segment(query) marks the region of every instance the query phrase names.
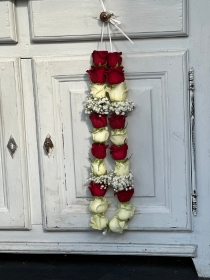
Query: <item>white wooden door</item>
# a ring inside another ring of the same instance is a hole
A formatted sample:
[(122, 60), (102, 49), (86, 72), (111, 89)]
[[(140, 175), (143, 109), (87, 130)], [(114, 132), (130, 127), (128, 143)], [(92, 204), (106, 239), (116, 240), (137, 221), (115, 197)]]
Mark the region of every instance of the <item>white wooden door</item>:
[[(189, 142), (189, 98), (187, 84), (187, 51), (174, 51), (136, 54), (124, 54), (124, 65), (126, 73), (126, 80), (129, 87), (129, 98), (136, 103), (136, 109), (129, 119), (128, 125), (130, 154), (132, 154), (132, 167), (135, 179), (135, 195), (132, 201), (137, 207), (136, 215), (129, 224), (129, 230), (191, 230), (190, 195), (190, 165)], [(37, 124), (39, 135), (39, 148), (41, 185), (43, 196), (45, 229), (50, 230), (88, 230), (90, 215), (88, 208), (90, 197), (87, 181), (90, 171), (88, 157), (91, 141), (90, 126), (84, 113), (83, 106), (89, 88), (88, 75), (83, 75), (88, 67), (89, 56), (76, 56), (78, 57), (34, 58), (33, 63), (34, 79), (36, 94)], [(51, 157), (46, 156), (43, 146), (45, 139), (50, 134), (54, 147)], [(117, 208), (117, 199), (113, 197), (111, 189), (108, 194), (112, 202), (108, 215), (113, 216)], [(114, 163), (109, 158), (109, 170)]]
[(23, 105), (21, 71), (20, 59), (12, 58), (1, 58), (0, 61), (0, 229), (28, 229), (31, 227), (30, 222), (29, 208), (28, 185), (27, 157), (26, 152), (25, 126), (24, 121), (24, 109)]

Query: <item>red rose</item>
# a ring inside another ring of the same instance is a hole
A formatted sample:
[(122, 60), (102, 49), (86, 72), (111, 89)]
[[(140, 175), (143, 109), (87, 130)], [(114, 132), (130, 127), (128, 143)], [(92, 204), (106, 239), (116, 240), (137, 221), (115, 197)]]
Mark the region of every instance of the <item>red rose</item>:
[(106, 75), (108, 84), (112, 85), (113, 84), (118, 84), (125, 81), (124, 73), (123, 68), (124, 67), (118, 67), (114, 68), (111, 68), (107, 70)]
[(125, 159), (127, 155), (128, 146), (126, 143), (120, 146), (112, 145), (110, 148), (110, 153), (115, 160), (120, 160)]
[(99, 128), (107, 126), (107, 115), (103, 114), (103, 115), (96, 113), (91, 113), (89, 117), (91, 121), (94, 128)]
[(92, 54), (93, 62), (93, 64), (96, 66), (100, 66), (98, 67), (105, 65), (107, 61), (107, 53), (109, 52), (105, 51), (98, 51), (94, 50)]
[(107, 63), (109, 67), (119, 67), (121, 65), (122, 61), (122, 56), (121, 58), (122, 52), (111, 52), (113, 53), (108, 53), (107, 58)]
[(86, 71), (89, 75), (90, 77), (90, 81), (91, 79), (92, 83), (96, 83), (103, 84), (105, 83), (106, 79), (105, 75), (106, 69), (105, 67), (95, 68), (97, 67), (92, 66), (91, 69)]
[[(92, 181), (91, 180), (89, 187), (88, 187), (93, 197), (94, 196), (104, 196), (106, 194), (108, 187), (108, 186), (100, 184), (97, 184)], [(104, 188), (101, 187), (104, 186)]]
[(126, 190), (128, 191), (124, 190), (120, 191), (115, 193), (115, 195), (117, 195), (119, 201), (122, 202), (128, 202), (130, 200), (134, 193), (134, 189), (130, 189), (132, 190)]
[(109, 116), (109, 123), (112, 129), (121, 129), (125, 127), (125, 124), (126, 116), (122, 115), (112, 114), (110, 118)]
[(99, 159), (104, 159), (106, 156), (106, 150), (108, 147), (108, 145), (98, 143), (94, 143), (93, 142), (91, 151), (93, 156)]

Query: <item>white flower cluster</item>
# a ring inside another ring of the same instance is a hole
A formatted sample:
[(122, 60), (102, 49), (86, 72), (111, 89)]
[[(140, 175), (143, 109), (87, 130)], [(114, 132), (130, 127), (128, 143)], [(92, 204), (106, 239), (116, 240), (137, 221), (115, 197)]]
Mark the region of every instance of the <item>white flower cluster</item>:
[(112, 181), (112, 176), (113, 175), (109, 174), (98, 176), (96, 176), (92, 173), (90, 173), (90, 179), (89, 177), (88, 181), (92, 181), (97, 184), (103, 184), (109, 186), (111, 185)]
[(94, 98), (91, 94), (86, 98), (86, 102), (84, 106), (85, 112), (86, 114), (90, 114), (94, 112), (98, 113), (99, 114), (109, 114), (110, 101), (107, 97), (99, 98)]
[(132, 189), (134, 185), (133, 186), (133, 181), (134, 181), (132, 172), (130, 171), (128, 175), (126, 175), (116, 176), (114, 172), (110, 175), (112, 176), (111, 184), (114, 190), (114, 192), (116, 192), (120, 191), (125, 190), (127, 191)]
[(118, 115), (121, 114), (121, 115), (125, 115), (125, 114), (130, 112), (134, 110), (135, 106), (135, 103), (126, 99), (126, 101), (114, 102), (112, 102), (109, 108), (110, 113), (114, 113)]

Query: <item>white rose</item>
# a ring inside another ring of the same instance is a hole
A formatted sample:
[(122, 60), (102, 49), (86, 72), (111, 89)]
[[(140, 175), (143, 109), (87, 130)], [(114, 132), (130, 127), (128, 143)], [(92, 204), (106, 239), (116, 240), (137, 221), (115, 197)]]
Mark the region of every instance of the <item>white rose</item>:
[(124, 203), (119, 203), (118, 208), (119, 209), (116, 213), (116, 215), (119, 220), (126, 221), (129, 219), (130, 219), (134, 216), (135, 208), (132, 204)]
[(107, 173), (105, 165), (103, 160), (101, 159), (95, 159), (91, 164), (91, 169), (93, 174), (97, 176), (105, 175)]
[(99, 214), (105, 213), (108, 207), (108, 205), (111, 203), (104, 197), (95, 197), (94, 200), (91, 201), (89, 206), (89, 210), (94, 213)]
[(118, 233), (122, 233), (124, 229), (127, 229), (128, 227), (127, 223), (125, 221), (121, 221), (115, 216), (114, 216), (109, 223), (109, 227), (112, 232)]
[(103, 127), (105, 128), (93, 129), (92, 136), (93, 137), (93, 141), (98, 143), (102, 143), (106, 142), (109, 136), (109, 134), (108, 127)]
[(101, 98), (106, 97), (106, 84), (96, 84), (92, 83), (91, 85), (90, 83), (91, 93), (94, 99), (95, 98)]
[(102, 230), (106, 228), (108, 224), (109, 221), (108, 220), (105, 216), (93, 215), (91, 218), (91, 223), (88, 225), (94, 229), (98, 230)]
[(115, 145), (120, 146), (118, 145), (123, 145), (128, 138), (127, 132), (126, 129), (114, 129), (116, 130), (111, 130), (111, 135), (110, 139)]
[(128, 88), (124, 82), (121, 83), (116, 85), (112, 87), (107, 87), (107, 91), (109, 94), (111, 101), (117, 101), (115, 102), (121, 101), (125, 101), (126, 99), (126, 93), (128, 90)]
[(127, 175), (129, 174), (130, 170), (130, 163), (127, 159), (125, 162), (117, 161), (116, 160), (115, 171), (114, 169), (116, 176)]

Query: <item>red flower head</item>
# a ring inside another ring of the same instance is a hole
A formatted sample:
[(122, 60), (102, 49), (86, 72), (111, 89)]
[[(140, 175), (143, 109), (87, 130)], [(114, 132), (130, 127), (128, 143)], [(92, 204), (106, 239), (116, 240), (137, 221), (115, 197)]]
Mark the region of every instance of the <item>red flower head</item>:
[(123, 68), (124, 67), (115, 67), (117, 68), (112, 68), (108, 69), (106, 73), (107, 79), (108, 84), (112, 85), (113, 84), (118, 84), (125, 81), (124, 73)]
[(134, 193), (134, 189), (130, 189), (132, 190), (126, 190), (128, 191), (124, 190), (120, 191), (115, 193), (115, 195), (117, 195), (119, 201), (122, 202), (128, 202), (132, 197)]
[(112, 145), (110, 148), (110, 153), (115, 160), (121, 160), (125, 159), (127, 155), (128, 146), (126, 143), (120, 146)]
[(97, 67), (92, 66), (91, 69), (86, 71), (89, 75), (90, 77), (90, 81), (91, 79), (92, 83), (96, 83), (103, 84), (105, 83), (106, 79), (105, 73), (106, 69), (105, 67), (95, 68)]
[(98, 51), (94, 50), (92, 54), (93, 62), (94, 65), (100, 67), (105, 65), (107, 61), (107, 56), (108, 52), (106, 51)]
[[(93, 197), (94, 196), (104, 196), (106, 194), (108, 187), (108, 186), (100, 184), (97, 184), (92, 181), (91, 180), (89, 187), (88, 187)], [(103, 188), (101, 187), (104, 186)]]
[(122, 52), (111, 52), (113, 53), (108, 53), (107, 58), (107, 62), (109, 67), (119, 67), (121, 65), (122, 61), (122, 56), (121, 58)]
[(91, 121), (94, 128), (99, 128), (107, 126), (107, 115), (103, 114), (103, 115), (96, 113), (91, 113), (89, 117)]
[(109, 123), (112, 129), (121, 129), (125, 127), (125, 124), (126, 116), (122, 115), (112, 114), (110, 118), (109, 119)]
[(108, 145), (98, 143), (94, 143), (93, 142), (91, 151), (93, 156), (99, 159), (104, 159), (106, 156), (106, 150), (108, 147)]

